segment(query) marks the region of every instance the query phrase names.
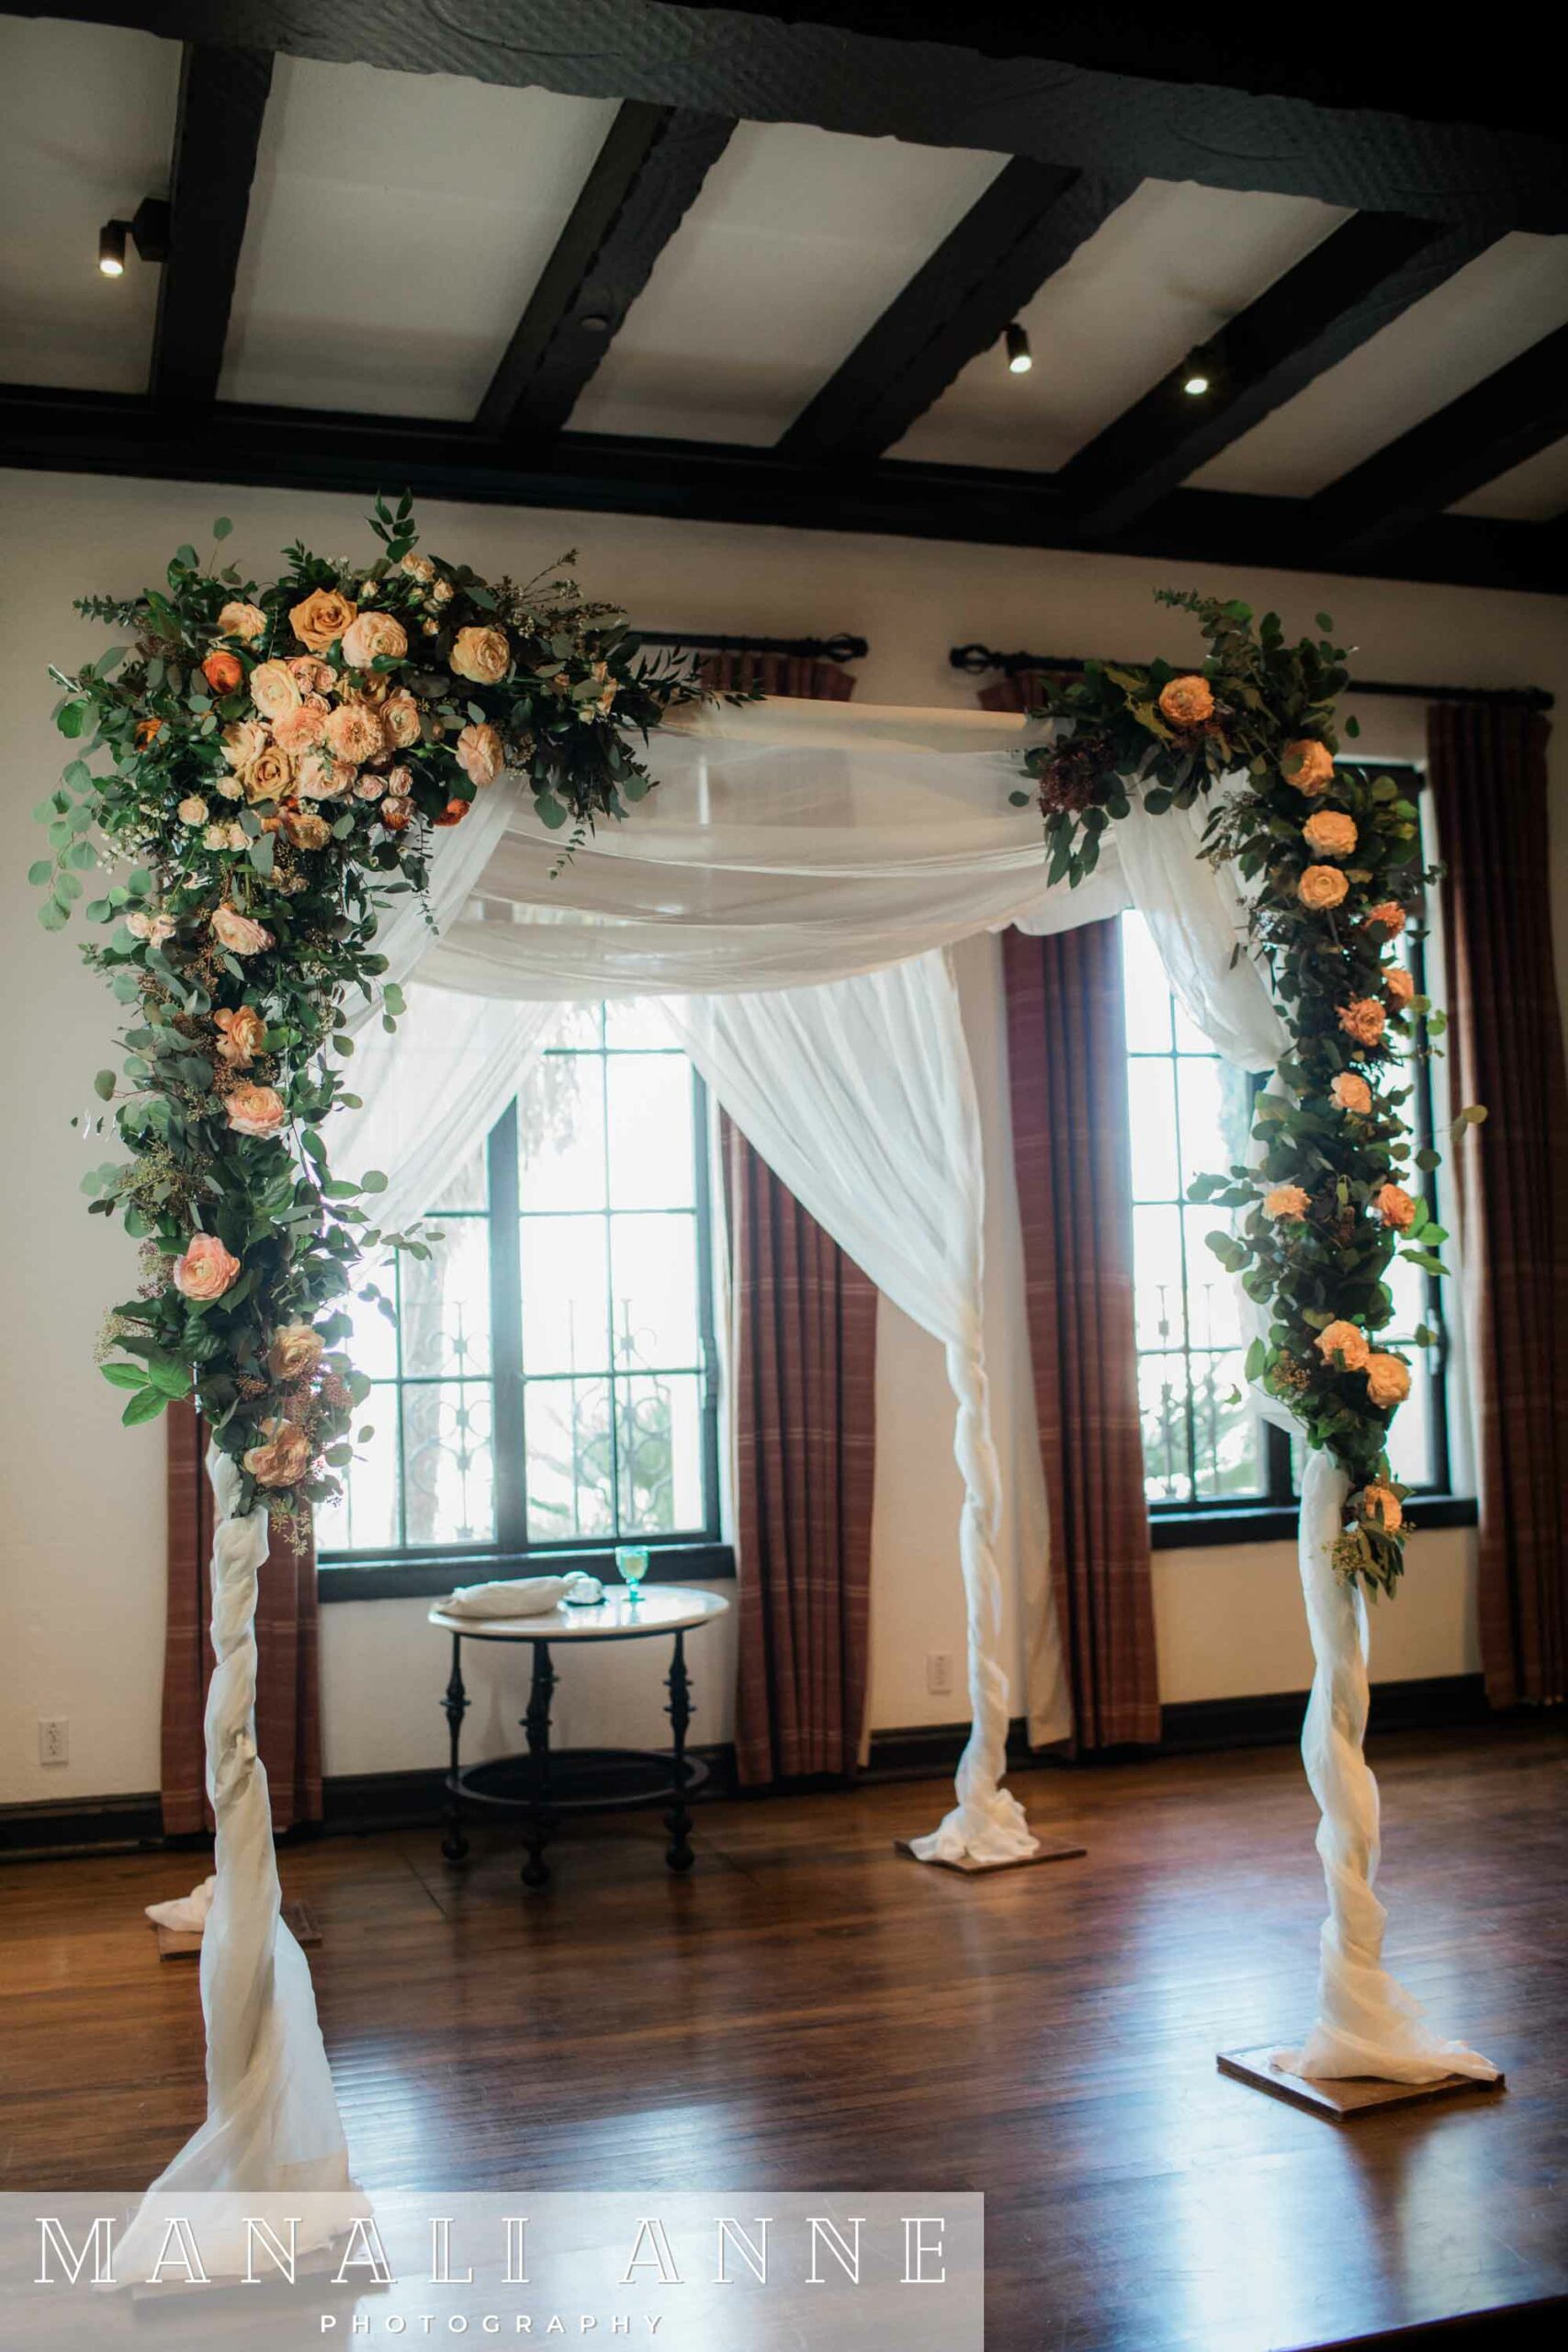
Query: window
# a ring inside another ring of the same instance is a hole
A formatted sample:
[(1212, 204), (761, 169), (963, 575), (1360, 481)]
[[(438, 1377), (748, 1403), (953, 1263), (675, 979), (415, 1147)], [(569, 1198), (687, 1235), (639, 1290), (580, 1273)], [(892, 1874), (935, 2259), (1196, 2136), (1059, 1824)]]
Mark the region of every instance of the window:
[(486, 1143), (455, 1176), (427, 1222), (441, 1235), (427, 1262), (401, 1256), (386, 1283), (393, 1315), (363, 1299), (355, 1308), (354, 1360), (376, 1385), (365, 1417), (375, 1431), (348, 1473), (344, 1501), (319, 1516), (322, 1559), (344, 1566), (568, 1551), (580, 1557), (629, 1540), (679, 1547), (690, 1574), (689, 1547), (718, 1544), (716, 1396), (705, 1095), (687, 1059), (644, 1006), (568, 1007)]
[[(1302, 1441), (1262, 1421), (1247, 1388), (1238, 1289), (1205, 1245), (1218, 1213), (1185, 1201), (1192, 1177), (1247, 1159), (1258, 1081), (1222, 1060), (1173, 999), (1145, 921), (1133, 912), (1122, 917), (1130, 1124), (1132, 1132), (1136, 1338), (1146, 1491), (1157, 1540), (1176, 1540), (1182, 1525), (1197, 1529), (1196, 1540), (1267, 1532), (1258, 1515), (1292, 1509)], [(1414, 1330), (1423, 1322), (1444, 1334), (1437, 1282), (1395, 1257), (1388, 1274), (1396, 1311), (1385, 1337), (1411, 1358), (1414, 1387), (1393, 1424), (1390, 1458), (1398, 1476), (1414, 1488), (1446, 1495), (1450, 1476), (1446, 1397), (1447, 1340), (1425, 1350), (1414, 1346)], [(1413, 1066), (1416, 1144), (1432, 1139), (1430, 1074), (1421, 1062)], [(1420, 991), (1428, 988), (1425, 943), (1406, 933), (1401, 943)], [(1413, 792), (1420, 786), (1417, 772), (1404, 771)]]

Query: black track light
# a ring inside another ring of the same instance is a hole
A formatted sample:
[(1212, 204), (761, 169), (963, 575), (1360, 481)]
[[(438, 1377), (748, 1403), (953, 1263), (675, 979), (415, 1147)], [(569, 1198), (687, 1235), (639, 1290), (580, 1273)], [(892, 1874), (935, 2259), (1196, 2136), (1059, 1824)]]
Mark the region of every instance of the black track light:
[(1027, 331), (1019, 322), (1012, 322), (1005, 330), (1005, 345), (1010, 372), (1018, 375), (1027, 374), (1032, 369), (1032, 361)]
[(170, 208), (166, 199), (145, 198), (130, 220), (111, 220), (101, 228), (98, 240), (97, 268), (107, 277), (118, 277), (124, 275), (129, 243), (133, 244), (141, 261), (158, 265), (167, 260), (169, 248)]
[(1226, 372), (1223, 354), (1218, 344), (1213, 342), (1194, 347), (1181, 366), (1178, 378), (1181, 392), (1187, 398), (1197, 401), (1223, 397), (1226, 385)]
[(110, 277), (118, 277), (124, 274), (129, 223), (119, 220), (110, 220), (102, 227), (99, 233), (97, 267), (101, 275)]

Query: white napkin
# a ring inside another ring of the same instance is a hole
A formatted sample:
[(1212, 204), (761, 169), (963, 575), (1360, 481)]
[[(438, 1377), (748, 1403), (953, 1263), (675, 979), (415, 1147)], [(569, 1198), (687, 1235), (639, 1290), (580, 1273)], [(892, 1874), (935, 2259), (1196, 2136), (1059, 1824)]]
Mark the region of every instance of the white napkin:
[(575, 1570), (564, 1576), (542, 1576), (512, 1580), (497, 1580), (458, 1589), (439, 1606), (449, 1615), (475, 1619), (505, 1619), (546, 1613), (559, 1606), (574, 1585), (580, 1581), (582, 1572)]
[(186, 1896), (146, 1906), (146, 1917), (154, 1925), (176, 1931), (199, 1933), (204, 1930), (216, 1886), (216, 1878), (214, 1874), (209, 1877)]

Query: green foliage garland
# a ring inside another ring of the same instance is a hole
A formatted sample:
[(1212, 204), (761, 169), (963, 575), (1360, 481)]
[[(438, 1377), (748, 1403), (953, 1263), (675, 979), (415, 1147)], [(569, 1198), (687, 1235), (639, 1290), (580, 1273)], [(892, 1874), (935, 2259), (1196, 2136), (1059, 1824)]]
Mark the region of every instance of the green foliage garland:
[[(1421, 904), (1417, 812), (1393, 779), (1337, 768), (1336, 700), (1348, 684), (1345, 650), (1332, 642), (1330, 616), (1317, 616), (1320, 637), (1289, 645), (1273, 613), (1255, 628), (1248, 605), (1162, 591), (1159, 600), (1196, 614), (1210, 651), (1200, 672), (1088, 662), (1081, 677), (1052, 686), (1045, 711), (1071, 728), (1026, 756), (1045, 820), (1051, 881), (1077, 884), (1094, 869), (1104, 832), (1137, 797), (1151, 814), (1190, 807), (1226, 778), (1235, 784), (1213, 801), (1201, 854), (1212, 864), (1233, 862), (1250, 890), (1247, 938), (1235, 948), (1262, 961), (1292, 1039), (1274, 1090), (1258, 1099), (1254, 1162), (1197, 1179), (1189, 1197), (1236, 1212), (1236, 1229), (1211, 1233), (1209, 1245), (1270, 1320), (1247, 1354), (1247, 1374), (1290, 1406), (1314, 1447), (1326, 1447), (1351, 1482), (1335, 1566), (1371, 1591), (1393, 1589), (1403, 1568), (1404, 1489), (1389, 1471), (1387, 1431), (1411, 1380), (1407, 1358), (1376, 1345), (1394, 1309), (1386, 1276), (1393, 1254), (1438, 1277), (1445, 1231), (1433, 1221), (1422, 1182), (1440, 1162), (1434, 1148), (1414, 1149), (1401, 1067), (1433, 1052), (1444, 1020), (1385, 952)], [(1472, 1104), (1455, 1121), (1455, 1136), (1486, 1115)], [(1415, 1336), (1424, 1347), (1438, 1336), (1424, 1325)]]
[(585, 602), (570, 580), (493, 581), (423, 555), (407, 497), (394, 509), (378, 499), (373, 526), (382, 552), (366, 566), (288, 548), (283, 576), (263, 586), (184, 546), (159, 587), (126, 601), (94, 596), (77, 609), (125, 629), (130, 641), (58, 681), (57, 727), (79, 750), (36, 815), (48, 828), (51, 853), (32, 867), (45, 928), (62, 929), (80, 899), (103, 935), (83, 950), (124, 1008), (122, 1070), (101, 1070), (95, 1085), (130, 1156), (87, 1174), (91, 1212), (118, 1216), (142, 1245), (141, 1289), (107, 1319), (103, 1375), (128, 1394), (122, 1419), (134, 1425), (193, 1392), (220, 1447), (242, 1466), (241, 1504), (287, 1521), (337, 1494), (369, 1384), (342, 1351), (352, 1328), (342, 1304), (366, 1245), (387, 1242), (428, 1255), (420, 1236), (379, 1233), (363, 1202), (387, 1185), (375, 1171), (355, 1183), (331, 1174), (322, 1125), (347, 1093), (348, 1003), (355, 992), (392, 1029), (403, 1006), (375, 943), (379, 919), (400, 894), (425, 892), (432, 829), (456, 825), (504, 767), (526, 776), (539, 816), (575, 847), (598, 820), (622, 819), (650, 785), (633, 743), (696, 689), (684, 667), (648, 665), (619, 611)]

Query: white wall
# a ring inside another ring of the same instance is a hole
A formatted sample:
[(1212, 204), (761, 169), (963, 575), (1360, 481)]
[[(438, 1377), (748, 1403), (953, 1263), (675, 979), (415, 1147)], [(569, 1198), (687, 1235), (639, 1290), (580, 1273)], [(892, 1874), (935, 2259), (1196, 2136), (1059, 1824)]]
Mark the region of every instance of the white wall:
[[(38, 850), (28, 812), (62, 763), (46, 663), (79, 660), (104, 639), (70, 612), (74, 594), (135, 591), (219, 511), (234, 517), (237, 559), (262, 571), (297, 533), (328, 550), (366, 545), (359, 500), (0, 473), (0, 817), (6, 1145), (0, 1162), (4, 1352), (0, 1393), (0, 1803), (154, 1788), (164, 1607), (162, 1449), (157, 1435), (120, 1428), (118, 1397), (92, 1368), (102, 1308), (134, 1279), (130, 1245), (85, 1212), (77, 1178), (97, 1153), (71, 1132), (106, 1055), (111, 1002), (62, 939), (41, 932), (24, 875)], [(947, 647), (971, 639), (1069, 654), (1196, 650), (1190, 623), (1154, 607), (1149, 591), (1168, 582), (1274, 602), (1293, 627), (1326, 607), (1371, 674), (1481, 684), (1540, 684), (1568, 697), (1564, 601), (1290, 574), (1223, 573), (1200, 566), (740, 527), (429, 506), (423, 517), (429, 544), (521, 577), (572, 545), (590, 591), (621, 598), (644, 626), (784, 633), (852, 628), (873, 641), (858, 689), (863, 701), (965, 704), (975, 688), (947, 666)], [(872, 1718), (879, 1726), (952, 1719), (959, 1707), (924, 1688), (927, 1653), (964, 1651), (955, 1550), (959, 1491), (940, 1351), (889, 1309), (881, 1329)], [(1171, 1700), (1301, 1687), (1307, 1664), (1287, 1545), (1156, 1555), (1163, 1689)], [(349, 1773), (439, 1760), (444, 1726), (435, 1703), (445, 1664), (418, 1603), (377, 1602), (322, 1611), (327, 1770)], [(1470, 1538), (1433, 1533), (1417, 1544), (1404, 1596), (1375, 1620), (1376, 1669), (1391, 1677), (1465, 1670), (1475, 1664)], [(656, 1736), (654, 1698), (624, 1659), (558, 1696), (565, 1736)], [(991, 946), (964, 951), (965, 1007), (994, 1153), (1006, 1148)], [(993, 1231), (990, 1283), (996, 1370), (1020, 1361), (1015, 1263)], [(1554, 774), (1559, 967), (1568, 978), (1568, 756), (1560, 727)], [(1388, 756), (1420, 750), (1420, 712), (1380, 702), (1362, 709), (1367, 748)], [(722, 1659), (694, 1644), (699, 1737), (721, 1736)], [(483, 1691), (470, 1722), (487, 1747), (508, 1745), (522, 1694)], [(71, 1762), (44, 1770), (36, 1761), (39, 1715), (70, 1717)]]

